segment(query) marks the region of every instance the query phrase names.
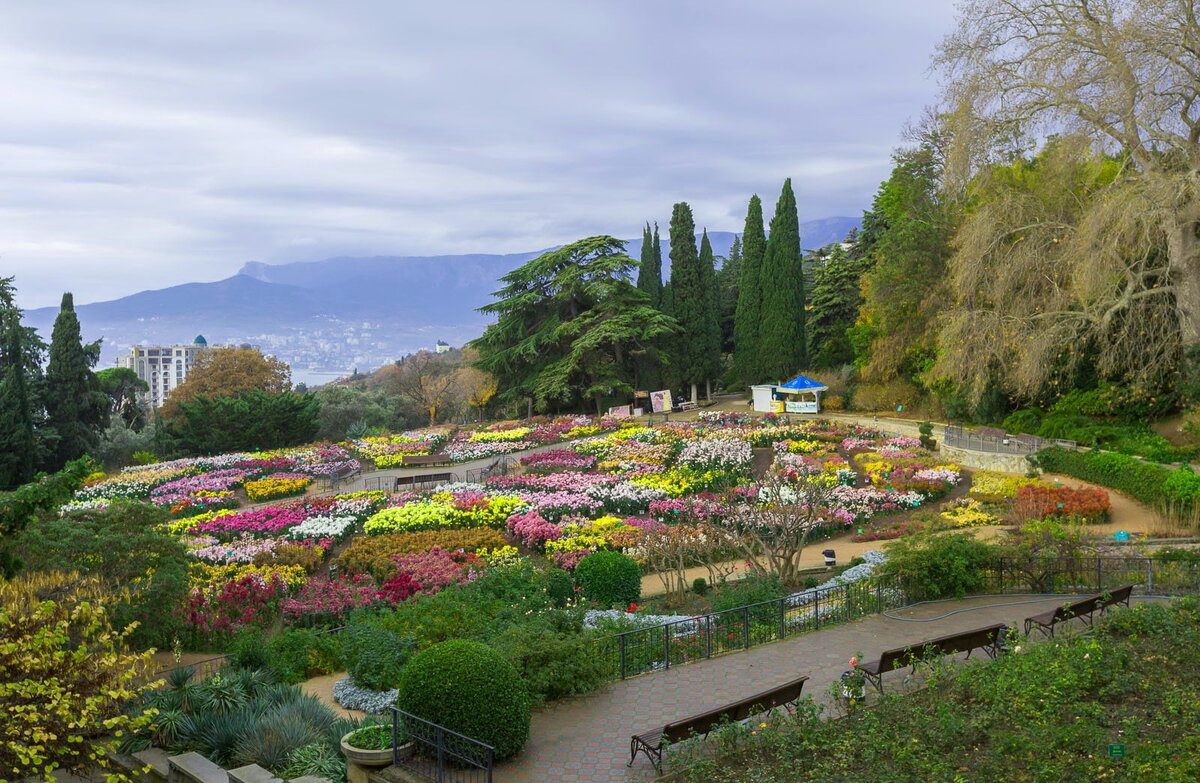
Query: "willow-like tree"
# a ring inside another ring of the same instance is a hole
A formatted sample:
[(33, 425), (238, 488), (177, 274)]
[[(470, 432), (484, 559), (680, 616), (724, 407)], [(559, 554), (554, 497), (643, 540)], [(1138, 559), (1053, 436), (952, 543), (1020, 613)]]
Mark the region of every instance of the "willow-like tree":
[(762, 377), (780, 381), (785, 380), (807, 364), (806, 300), (803, 264), (801, 254), (798, 213), (790, 178), (784, 183), (771, 224), (760, 275), (762, 301), (757, 348)]
[(757, 346), (761, 319), (761, 295), (760, 275), (766, 242), (760, 197), (755, 195), (750, 198), (742, 239), (742, 258), (734, 330), (734, 357), (735, 369), (740, 381), (745, 384), (756, 383), (762, 379)]
[(707, 247), (707, 256), (702, 256), (697, 250), (695, 239), (695, 225), (690, 205), (681, 202), (674, 205), (670, 227), (671, 287), (671, 312), (683, 330), (675, 340), (673, 377), (681, 384), (690, 386), (692, 401), (698, 399), (698, 384), (711, 381), (719, 366), (719, 325), (716, 312), (717, 298), (713, 255), (706, 233), (703, 242)]
[(46, 406), (49, 426), (58, 438), (48, 467), (56, 470), (68, 462), (91, 452), (98, 446), (100, 434), (107, 425), (109, 402), (92, 370), (99, 358), (99, 342), (83, 345), (80, 326), (73, 304), (73, 294), (65, 293), (53, 327), (46, 375), (47, 385)]
[(497, 301), (478, 309), (497, 318), (471, 346), (480, 352), (476, 367), (494, 375), (499, 383), (498, 399), (511, 403), (526, 400), (540, 411), (593, 403), (599, 412), (605, 397), (629, 395), (633, 390), (634, 356), (664, 361), (656, 346), (679, 328), (674, 320), (651, 305), (649, 296), (635, 287), (631, 278), (637, 263), (624, 252), (624, 243), (608, 235), (585, 238), (537, 257), (501, 278), (504, 287), (494, 294)]
[[(1087, 298), (1101, 312), (1113, 306), (1131, 319), (1137, 296), (1172, 296), (1177, 330), (1184, 347), (1200, 343), (1200, 20), (1193, 0), (968, 0), (960, 6), (956, 31), (946, 38), (936, 59), (947, 79), (946, 106), (955, 109), (952, 126), (955, 149), (950, 158), (954, 175), (964, 182), (996, 147), (994, 138), (1042, 138), (1051, 133), (1083, 134), (1096, 152), (1115, 154), (1129, 161), (1129, 172), (1090, 203), (1078, 226), (1072, 252), (1085, 254), (1095, 286)], [(1132, 286), (1126, 272), (1131, 243), (1136, 256), (1150, 247), (1162, 247), (1166, 273)]]

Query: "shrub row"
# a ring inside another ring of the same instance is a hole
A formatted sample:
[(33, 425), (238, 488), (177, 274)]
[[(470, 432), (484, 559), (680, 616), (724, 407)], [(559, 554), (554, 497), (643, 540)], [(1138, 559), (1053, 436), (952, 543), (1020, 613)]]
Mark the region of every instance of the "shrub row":
[(1180, 476), (1174, 478), (1171, 470), (1123, 454), (1094, 452), (1080, 452), (1054, 447), (1040, 452), (1037, 456), (1038, 464), (1048, 472), (1059, 473), (1118, 490), (1148, 505), (1159, 505), (1168, 495), (1167, 480), (1172, 479), (1171, 493), (1176, 499), (1193, 498), (1197, 491), (1186, 492), (1196, 483), (1196, 477), (1186, 467), (1174, 472)]

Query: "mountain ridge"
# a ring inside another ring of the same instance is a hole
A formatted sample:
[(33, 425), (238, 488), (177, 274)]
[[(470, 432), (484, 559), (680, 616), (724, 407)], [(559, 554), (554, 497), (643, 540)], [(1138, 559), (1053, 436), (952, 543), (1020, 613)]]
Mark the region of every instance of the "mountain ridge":
[[(196, 334), (204, 334), (211, 344), (252, 342), (298, 369), (346, 371), (357, 365), (364, 369), (382, 365), (419, 348), (431, 348), (438, 338), (457, 346), (479, 335), (489, 320), (476, 310), (490, 301), (502, 275), (546, 250), (519, 253), (404, 256), (339, 256), (321, 260), (271, 264), (247, 261), (235, 275), (213, 282), (194, 282), (134, 293), (117, 299), (76, 305), (86, 340), (103, 338), (101, 364), (108, 366), (135, 344), (189, 343)], [(815, 247), (840, 238), (860, 221), (850, 218), (828, 218), (801, 224)], [(47, 335), (58, 310), (50, 306), (26, 312), (27, 322)], [(717, 231), (708, 233), (716, 254), (725, 256), (736, 233)], [(641, 249), (641, 238), (627, 242), (627, 253), (637, 260)], [(664, 265), (669, 267), (668, 246), (664, 248)]]

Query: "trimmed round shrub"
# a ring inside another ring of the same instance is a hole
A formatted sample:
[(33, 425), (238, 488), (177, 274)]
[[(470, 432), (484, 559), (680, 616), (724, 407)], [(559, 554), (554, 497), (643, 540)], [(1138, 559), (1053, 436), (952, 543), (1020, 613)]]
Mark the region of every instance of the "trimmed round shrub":
[(640, 597), (641, 579), (641, 569), (633, 559), (619, 552), (607, 551), (599, 551), (584, 557), (575, 569), (575, 577), (581, 588), (585, 598), (607, 607), (615, 605), (623, 606), (636, 602)]
[(400, 709), (494, 747), (497, 761), (519, 754), (528, 739), (531, 719), (531, 706), (527, 688), (516, 669), (495, 650), (479, 642), (457, 639), (436, 644), (413, 656), (404, 670), (398, 690), (397, 705)]

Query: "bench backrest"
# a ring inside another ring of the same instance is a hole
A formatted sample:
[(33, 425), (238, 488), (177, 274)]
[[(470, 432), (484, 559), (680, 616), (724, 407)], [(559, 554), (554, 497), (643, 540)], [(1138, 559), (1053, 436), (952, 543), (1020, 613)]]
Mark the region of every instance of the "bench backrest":
[(1101, 606), (1100, 602), (1101, 598), (1099, 595), (1093, 595), (1070, 603), (1064, 606), (1059, 607), (1056, 611), (1055, 621), (1066, 620), (1081, 616), (1090, 614), (1095, 611)]
[(1134, 586), (1133, 584), (1129, 584), (1114, 589), (1099, 596), (1098, 608), (1102, 609), (1108, 606), (1119, 604), (1125, 604), (1129, 602)]
[(414, 465), (433, 464), (446, 461), (445, 455), (409, 455), (402, 457), (402, 465)]
[(1004, 628), (1004, 624), (995, 624), (989, 626), (927, 640), (914, 644), (885, 651), (880, 658), (880, 674), (909, 665), (912, 661), (921, 660), (928, 657), (969, 651), (995, 643), (997, 635)]
[(802, 677), (770, 690), (762, 692), (719, 708), (695, 715), (683, 720), (667, 724), (663, 730), (662, 736), (664, 740), (677, 742), (698, 734), (705, 734), (721, 724), (740, 721), (778, 706), (792, 702), (799, 698), (804, 683), (809, 677)]

